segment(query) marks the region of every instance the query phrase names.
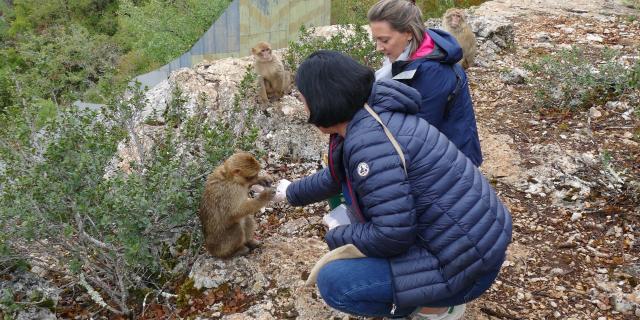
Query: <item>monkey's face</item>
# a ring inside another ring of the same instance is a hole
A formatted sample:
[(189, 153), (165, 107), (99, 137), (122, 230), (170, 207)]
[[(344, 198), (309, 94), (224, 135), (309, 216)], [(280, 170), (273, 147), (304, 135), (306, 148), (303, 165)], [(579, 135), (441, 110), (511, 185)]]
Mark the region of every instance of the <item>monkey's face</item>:
[(372, 21), (370, 24), (372, 35), (376, 43), (376, 50), (381, 52), (388, 57), (391, 62), (394, 62), (409, 44), (409, 42), (412, 38), (412, 34), (409, 32), (400, 32), (392, 28), (390, 24), (386, 21)]
[(266, 46), (262, 45), (264, 46), (257, 46), (255, 51), (254, 52), (256, 56), (256, 58), (260, 60), (265, 62), (270, 61), (273, 59), (272, 55), (272, 51), (270, 47)]
[(230, 179), (231, 179), (236, 183), (244, 186), (248, 188), (259, 180), (258, 176), (261, 169), (258, 161), (250, 154), (245, 152), (241, 152), (233, 155), (224, 162), (224, 169), (228, 174)]
[(250, 186), (254, 185), (258, 183), (259, 171), (254, 171), (256, 172), (249, 172), (254, 174), (250, 174), (252, 175), (242, 177), (245, 185)]
[(446, 19), (448, 24), (452, 29), (456, 29), (460, 27), (460, 25), (464, 22), (465, 18), (464, 17), (461, 13), (457, 11), (453, 11), (447, 15), (445, 19)]

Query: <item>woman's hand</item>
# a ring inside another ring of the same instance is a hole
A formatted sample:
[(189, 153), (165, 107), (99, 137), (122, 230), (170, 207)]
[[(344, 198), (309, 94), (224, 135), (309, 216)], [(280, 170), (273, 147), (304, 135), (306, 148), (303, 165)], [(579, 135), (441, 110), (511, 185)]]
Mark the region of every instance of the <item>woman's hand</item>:
[(286, 191), (288, 187), (291, 183), (292, 182), (286, 179), (281, 179), (278, 183), (275, 196), (272, 201), (278, 202), (285, 201), (286, 199)]

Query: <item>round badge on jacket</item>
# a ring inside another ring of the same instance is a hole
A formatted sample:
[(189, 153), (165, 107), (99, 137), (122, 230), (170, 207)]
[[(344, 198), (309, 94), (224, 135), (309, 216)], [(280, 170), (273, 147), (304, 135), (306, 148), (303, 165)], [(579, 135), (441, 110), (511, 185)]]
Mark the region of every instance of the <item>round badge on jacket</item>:
[(357, 169), (358, 174), (362, 177), (364, 177), (368, 175), (369, 171), (369, 166), (364, 162), (362, 162), (358, 164)]

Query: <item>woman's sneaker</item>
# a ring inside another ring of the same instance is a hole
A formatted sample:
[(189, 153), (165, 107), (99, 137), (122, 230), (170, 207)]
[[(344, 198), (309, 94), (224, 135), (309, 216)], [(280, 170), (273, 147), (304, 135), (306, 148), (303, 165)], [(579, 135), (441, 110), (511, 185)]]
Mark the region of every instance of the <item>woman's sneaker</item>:
[(457, 320), (462, 319), (466, 308), (466, 304), (463, 304), (449, 307), (447, 311), (443, 313), (439, 314), (424, 314), (419, 312), (420, 308), (410, 316), (412, 320)]

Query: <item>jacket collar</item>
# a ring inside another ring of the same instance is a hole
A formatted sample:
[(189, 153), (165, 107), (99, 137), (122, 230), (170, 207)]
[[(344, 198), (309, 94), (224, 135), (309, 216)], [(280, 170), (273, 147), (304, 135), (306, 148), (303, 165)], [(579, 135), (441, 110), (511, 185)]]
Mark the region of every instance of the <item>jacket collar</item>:
[(422, 57), (418, 58), (414, 60), (404, 61), (397, 61), (392, 64), (392, 75), (394, 80), (403, 80), (412, 79), (415, 74), (416, 70), (421, 64), (423, 62), (429, 60), (437, 61), (441, 61), (446, 55), (442, 50), (436, 43), (434, 48), (431, 53)]

